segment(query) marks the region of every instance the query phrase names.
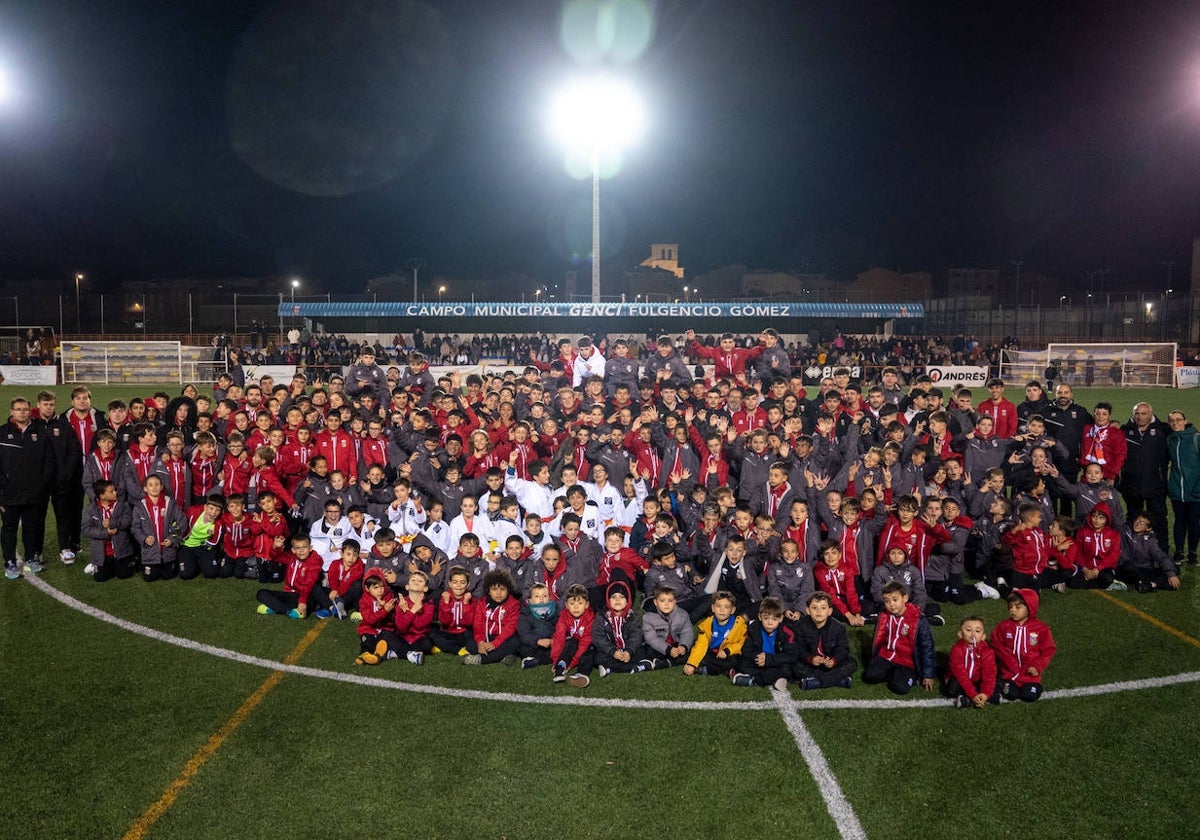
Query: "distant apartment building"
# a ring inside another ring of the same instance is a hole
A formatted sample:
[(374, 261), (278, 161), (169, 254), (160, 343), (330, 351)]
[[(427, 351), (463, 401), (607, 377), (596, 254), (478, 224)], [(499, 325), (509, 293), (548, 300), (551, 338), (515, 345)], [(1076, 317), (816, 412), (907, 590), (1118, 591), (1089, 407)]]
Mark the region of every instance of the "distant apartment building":
[(685, 270), (679, 263), (679, 251), (678, 244), (672, 243), (656, 243), (651, 246), (651, 256), (639, 264), (643, 267), (658, 269), (671, 272), (676, 278), (682, 280), (685, 275)]

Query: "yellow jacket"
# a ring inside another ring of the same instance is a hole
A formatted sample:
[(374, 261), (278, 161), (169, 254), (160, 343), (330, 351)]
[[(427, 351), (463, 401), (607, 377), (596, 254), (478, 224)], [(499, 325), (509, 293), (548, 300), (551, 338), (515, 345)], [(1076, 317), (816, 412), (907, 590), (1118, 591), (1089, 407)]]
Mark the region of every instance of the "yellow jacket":
[[(697, 668), (710, 650), (713, 635), (712, 630), (713, 618), (710, 614), (697, 625), (697, 636), (686, 663)], [(739, 655), (745, 642), (748, 627), (747, 623), (743, 617), (739, 615), (735, 617), (734, 624), (725, 637), (722, 647), (731, 657)]]

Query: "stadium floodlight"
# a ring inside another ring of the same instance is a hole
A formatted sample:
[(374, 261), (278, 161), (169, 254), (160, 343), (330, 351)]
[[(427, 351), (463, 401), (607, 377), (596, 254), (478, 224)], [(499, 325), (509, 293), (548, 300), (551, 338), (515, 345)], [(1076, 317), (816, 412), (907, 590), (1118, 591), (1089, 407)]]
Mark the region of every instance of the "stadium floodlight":
[(578, 80), (564, 87), (554, 98), (551, 110), (551, 126), (554, 139), (570, 151), (586, 154), (590, 161), (593, 185), (592, 230), (592, 302), (600, 302), (599, 199), (600, 161), (602, 154), (616, 154), (639, 139), (645, 126), (641, 99), (629, 83), (606, 77), (598, 76)]
[(0, 105), (8, 103), (13, 97), (13, 90), (8, 75), (3, 67), (0, 67)]

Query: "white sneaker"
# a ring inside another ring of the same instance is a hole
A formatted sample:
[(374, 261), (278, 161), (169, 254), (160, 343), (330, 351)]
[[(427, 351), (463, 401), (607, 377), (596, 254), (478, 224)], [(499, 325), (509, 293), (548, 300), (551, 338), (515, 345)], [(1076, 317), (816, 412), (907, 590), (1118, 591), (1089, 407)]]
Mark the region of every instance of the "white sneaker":
[(406, 655), (406, 660), (415, 665), (421, 665), (423, 662), (423, 654), (419, 651), (409, 651)]
[(74, 565), (76, 553), (68, 549), (60, 551), (60, 559), (63, 565)]
[(998, 589), (989, 585), (984, 582), (980, 581), (975, 586), (983, 598), (987, 599), (996, 600), (1000, 599), (1000, 593)]
[(788, 686), (788, 680), (784, 677), (780, 677), (774, 682), (773, 689), (777, 692), (787, 692)]
[(1118, 580), (1114, 580), (1112, 584), (1107, 587), (1107, 591), (1128, 591), (1128, 586), (1123, 582)]
[(96, 566), (92, 563), (88, 563), (84, 569), (84, 575), (94, 575), (96, 571)]

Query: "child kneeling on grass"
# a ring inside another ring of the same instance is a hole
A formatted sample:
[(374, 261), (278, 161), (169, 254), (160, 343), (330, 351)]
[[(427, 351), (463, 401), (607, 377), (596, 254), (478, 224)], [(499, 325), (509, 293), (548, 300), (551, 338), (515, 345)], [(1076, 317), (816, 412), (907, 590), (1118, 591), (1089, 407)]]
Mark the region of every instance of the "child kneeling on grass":
[(788, 677), (793, 671), (797, 656), (797, 649), (794, 631), (783, 623), (783, 606), (779, 599), (769, 596), (759, 603), (757, 620), (750, 623), (739, 660), (739, 667), (731, 673), (731, 681), (737, 686), (770, 685), (777, 691), (786, 691)]
[[(641, 622), (633, 615), (631, 586), (623, 580), (614, 580), (606, 588), (606, 609), (594, 620), (592, 634), (594, 656), (601, 678), (613, 672), (630, 673), (646, 670), (639, 662), (637, 656), (643, 645)], [(590, 669), (582, 665), (577, 672), (587, 678)]]
[(986, 703), (998, 704), (1000, 695), (995, 654), (986, 640), (986, 630), (984, 620), (976, 615), (968, 615), (961, 621), (957, 640), (951, 649), (949, 659), (949, 671), (945, 676), (943, 690), (957, 708), (983, 708)]
[(1009, 618), (999, 623), (991, 634), (990, 643), (996, 655), (1002, 695), (1003, 699), (1035, 702), (1042, 694), (1041, 680), (1056, 650), (1055, 643), (1049, 627), (1037, 618), (1040, 596), (1031, 588), (1017, 588), (1007, 597)]
[(134, 506), (132, 511), (131, 532), (140, 546), (143, 578), (145, 582), (152, 582), (162, 579), (174, 579), (178, 573), (178, 545), (187, 529), (187, 519), (173, 499), (165, 494), (161, 477), (152, 473), (142, 482), (143, 496)]
[(325, 590), (319, 583), (322, 572), (322, 557), (313, 550), (310, 536), (302, 533), (292, 537), (292, 552), (284, 557), (286, 565), (283, 591), (268, 589), (259, 589), (256, 596), (259, 602), (258, 613), (263, 615), (284, 614), (293, 619), (304, 619), (313, 607), (313, 616), (320, 618), (330, 618), (332, 605)]
[(391, 646), (388, 652), (389, 657), (403, 653), (408, 661), (416, 665), (423, 665), (423, 656), (432, 650), (433, 642), (429, 635), (434, 615), (434, 605), (427, 598), (429, 593), (428, 578), (424, 572), (412, 571), (407, 580), (405, 593), (400, 596), (394, 610), (395, 628), (399, 643)]
[(494, 664), (517, 652), (520, 643), (516, 633), (519, 621), (520, 605), (517, 599), (511, 595), (513, 585), (507, 571), (496, 569), (483, 576), (483, 589), (486, 593), (475, 614), (473, 632), (476, 652), (469, 653), (461, 658), (464, 665)]
[(864, 670), (863, 681), (870, 684), (886, 682), (892, 693), (903, 695), (908, 693), (916, 683), (920, 682), (927, 692), (935, 686), (935, 649), (930, 625), (915, 604), (909, 603), (907, 589), (899, 582), (890, 582), (882, 588), (884, 610), (880, 612), (872, 647), (872, 655)]
[(736, 596), (731, 592), (722, 589), (712, 596), (711, 615), (699, 622), (695, 641), (684, 667), (684, 674), (689, 676), (695, 674), (718, 676), (728, 676), (742, 650), (746, 640), (747, 622), (742, 616), (736, 614)]
[(852, 676), (857, 667), (857, 663), (850, 654), (849, 635), (845, 625), (832, 619), (834, 608), (828, 592), (813, 592), (807, 599), (806, 613), (795, 626), (798, 660), (795, 667), (795, 674), (802, 690), (814, 690), (833, 687), (850, 688), (852, 684)]
[[(481, 602), (472, 598), (469, 588), (470, 575), (462, 566), (455, 566), (450, 569), (447, 580), (448, 589), (441, 594), (437, 604), (437, 626), (431, 632), (435, 653), (440, 652), (463, 656), (476, 652), (474, 634), (475, 616)], [(385, 579), (389, 572), (388, 568), (384, 569)]]
[(585, 673), (574, 672), (568, 677), (567, 672), (573, 668), (584, 668), (589, 671), (593, 660), (592, 646), (594, 615), (589, 603), (589, 592), (584, 584), (573, 584), (568, 588), (565, 599), (565, 609), (560, 615), (555, 629), (551, 650), (551, 660), (554, 664), (552, 678), (555, 683), (567, 682), (574, 687), (583, 688), (590, 684), (590, 678)]
[(115, 483), (107, 480), (96, 480), (92, 487), (94, 500), (87, 505), (82, 518), (82, 533), (90, 539), (91, 560), (88, 567), (94, 571), (94, 581), (103, 582), (115, 577), (126, 579), (133, 575), (133, 546), (129, 530), (132, 518), (131, 506), (119, 499)]

